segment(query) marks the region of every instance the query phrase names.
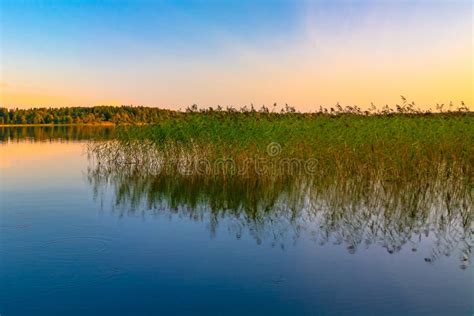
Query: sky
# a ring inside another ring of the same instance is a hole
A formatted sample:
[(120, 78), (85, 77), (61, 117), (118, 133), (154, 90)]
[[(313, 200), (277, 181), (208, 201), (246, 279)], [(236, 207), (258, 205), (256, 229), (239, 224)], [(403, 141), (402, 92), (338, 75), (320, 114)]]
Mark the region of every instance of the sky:
[(473, 0), (353, 0), (202, 0), (198, 1), (104, 0), (88, 1), (0, 0), (0, 105), (6, 107), (119, 105), (128, 104), (183, 109), (192, 104), (203, 106), (228, 106), (290, 104), (300, 110), (309, 111), (336, 104), (368, 107), (372, 102), (378, 106), (398, 103), (402, 94), (422, 108), (452, 101), (456, 107), (462, 100), (473, 110)]

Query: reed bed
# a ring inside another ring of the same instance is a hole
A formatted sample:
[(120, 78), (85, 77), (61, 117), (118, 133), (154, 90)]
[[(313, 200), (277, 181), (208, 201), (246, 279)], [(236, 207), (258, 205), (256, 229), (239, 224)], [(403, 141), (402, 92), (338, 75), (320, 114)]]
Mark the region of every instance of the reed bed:
[(259, 242), (267, 237), (277, 243), (281, 236), (292, 235), (295, 239), (305, 229), (321, 243), (332, 242), (343, 243), (351, 253), (364, 246), (379, 244), (392, 253), (408, 245), (415, 251), (422, 236), (434, 235), (433, 253), (424, 260), (431, 262), (456, 250), (460, 251), (461, 267), (466, 268), (473, 244), (474, 166), (474, 114), (465, 110), (442, 113), (427, 113), (415, 110), (408, 104), (393, 110), (382, 110), (375, 113), (366, 113), (357, 109), (322, 111), (315, 113), (298, 113), (288, 107), (282, 112), (246, 110), (192, 110), (154, 125), (138, 126), (118, 126), (115, 140), (92, 143), (89, 148), (91, 166), (87, 175), (96, 192), (112, 185), (117, 205), (134, 212), (140, 209), (153, 209), (201, 220), (208, 220), (212, 232), (223, 219), (238, 238), (245, 229)]
[(174, 118), (155, 125), (141, 126), (124, 126), (117, 129), (117, 139), (109, 142), (94, 143), (90, 151), (96, 155), (105, 157), (118, 164), (129, 164), (157, 175), (198, 174), (226, 178), (257, 178), (261, 181), (270, 178), (295, 175), (303, 173), (331, 181), (336, 178), (382, 185), (392, 182), (403, 182), (421, 185), (433, 179), (456, 182), (472, 188), (474, 171), (474, 117), (472, 113), (458, 112), (442, 114), (412, 114), (402, 113), (386, 115), (361, 115), (349, 113), (335, 115), (290, 113), (230, 112), (207, 111), (188, 114), (178, 119)]

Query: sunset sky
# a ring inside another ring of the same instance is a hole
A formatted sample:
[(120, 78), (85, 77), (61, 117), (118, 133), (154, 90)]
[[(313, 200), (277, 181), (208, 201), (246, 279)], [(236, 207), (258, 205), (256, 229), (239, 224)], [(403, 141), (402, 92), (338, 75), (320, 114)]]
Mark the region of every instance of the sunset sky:
[(78, 1), (0, 0), (1, 57), (0, 62), (0, 105), (8, 107), (117, 105), (124, 104), (156, 106), (179, 109), (195, 103), (201, 106), (288, 103), (302, 110), (314, 110), (321, 105), (354, 104), (365, 107), (372, 102), (378, 105), (398, 103), (402, 94), (421, 106), (453, 101), (456, 105), (463, 101), (473, 110), (473, 0), (444, 0), (406, 1), (402, 0), (352, 1), (207, 0), (197, 1)]

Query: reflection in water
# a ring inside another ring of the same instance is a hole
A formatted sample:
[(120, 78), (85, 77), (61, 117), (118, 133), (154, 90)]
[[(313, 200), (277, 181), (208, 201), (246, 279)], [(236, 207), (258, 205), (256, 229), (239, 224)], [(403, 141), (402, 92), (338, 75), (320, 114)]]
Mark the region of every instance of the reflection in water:
[(65, 141), (96, 140), (110, 139), (113, 137), (115, 130), (114, 126), (92, 126), (83, 125), (79, 126), (69, 125), (57, 125), (53, 126), (0, 126), (0, 142), (25, 140), (40, 141), (60, 140)]
[[(457, 176), (431, 183), (425, 177), (416, 182), (376, 182), (372, 185), (350, 177), (317, 177), (263, 176), (259, 177), (163, 174), (153, 164), (155, 152), (138, 152), (144, 163), (118, 159), (110, 160), (106, 156), (84, 155), (85, 146), (94, 142), (43, 141), (36, 143), (29, 140), (0, 143), (0, 162), (10, 162), (9, 167), (0, 170), (0, 314), (5, 315), (51, 315), (74, 314), (78, 311), (89, 314), (143, 314), (160, 315), (196, 313), (200, 314), (333, 315), (472, 315), (472, 265), (467, 266), (472, 258), (472, 197), (469, 193), (466, 179)], [(102, 205), (93, 201), (92, 187)]]
[(96, 197), (105, 195), (111, 187), (118, 213), (151, 211), (157, 214), (182, 216), (207, 223), (213, 235), (218, 225), (224, 225), (238, 238), (246, 232), (258, 242), (267, 241), (284, 247), (287, 240), (295, 241), (304, 233), (321, 244), (332, 243), (344, 245), (350, 253), (355, 253), (358, 248), (375, 244), (383, 247), (390, 253), (396, 253), (406, 247), (415, 252), (421, 244), (430, 243), (431, 254), (425, 258), (425, 262), (434, 263), (441, 256), (459, 255), (460, 267), (464, 269), (468, 266), (472, 251), (474, 226), (472, 215), (473, 195), (472, 187), (465, 178), (452, 176), (442, 171), (432, 173), (438, 176), (403, 182), (354, 178), (322, 178), (314, 176), (277, 175), (256, 177), (233, 176), (229, 177), (215, 176), (208, 174), (163, 174), (156, 167), (153, 157), (140, 157), (140, 163), (114, 151), (113, 157), (121, 156), (120, 160), (110, 158), (110, 152), (100, 152), (103, 147), (97, 146), (89, 150), (88, 182), (92, 185)]

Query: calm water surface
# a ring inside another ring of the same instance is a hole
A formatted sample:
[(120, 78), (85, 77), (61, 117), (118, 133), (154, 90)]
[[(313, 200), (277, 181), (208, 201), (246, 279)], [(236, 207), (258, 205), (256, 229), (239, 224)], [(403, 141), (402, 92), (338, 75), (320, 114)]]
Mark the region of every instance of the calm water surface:
[[(182, 198), (193, 184), (181, 183), (172, 189), (166, 184), (154, 189), (144, 179), (129, 183), (135, 178), (105, 177), (87, 156), (87, 143), (98, 131), (65, 134), (60, 131), (42, 130), (18, 133), (2, 129), (0, 150), (0, 315), (172, 315), (176, 314), (239, 315), (474, 315), (474, 279), (470, 249), (472, 245), (472, 214), (463, 220), (453, 216), (441, 227), (435, 212), (418, 224), (428, 229), (413, 229), (400, 238), (399, 222), (374, 220), (369, 223), (383, 226), (385, 232), (369, 240), (360, 218), (347, 216), (340, 220), (328, 221), (328, 216), (299, 210), (289, 215), (281, 210), (278, 203), (260, 212), (248, 212), (245, 205), (220, 211), (222, 200), (233, 197), (214, 194), (193, 202), (192, 197)], [(241, 192), (232, 196), (236, 199), (245, 199)], [(110, 132), (99, 131), (102, 137)]]

